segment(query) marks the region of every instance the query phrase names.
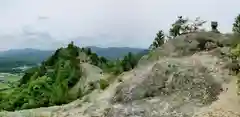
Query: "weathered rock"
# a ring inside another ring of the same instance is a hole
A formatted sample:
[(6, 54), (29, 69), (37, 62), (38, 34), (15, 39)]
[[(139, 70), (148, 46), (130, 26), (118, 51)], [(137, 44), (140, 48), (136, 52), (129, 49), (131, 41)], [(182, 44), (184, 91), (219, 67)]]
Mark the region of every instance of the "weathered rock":
[(200, 103), (205, 104), (215, 100), (217, 96), (220, 91), (221, 86), (215, 82), (211, 75), (208, 74), (207, 69), (200, 65), (193, 65), (191, 62), (183, 63), (182, 64), (183, 60), (171, 59), (166, 59), (168, 60), (163, 60), (153, 65), (152, 69), (147, 72), (147, 73), (140, 76), (136, 76), (137, 82), (130, 82), (124, 83), (117, 87), (117, 91), (115, 96), (113, 100), (115, 102), (122, 103), (126, 103), (130, 101), (137, 100), (150, 97), (161, 96), (171, 96), (172, 94), (181, 92), (181, 95), (178, 96), (184, 98), (189, 98), (189, 100), (196, 101), (196, 103)]
[[(9, 117), (22, 117), (26, 116), (45, 117), (194, 117), (203, 117), (197, 114), (202, 109), (213, 107), (217, 103), (221, 103), (222, 100), (219, 101), (219, 93), (226, 96), (236, 94), (231, 86), (227, 91), (226, 84), (233, 79), (226, 71), (227, 69), (223, 67), (228, 61), (224, 59), (228, 54), (229, 48), (227, 47), (222, 48), (226, 42), (226, 37), (220, 34), (209, 32), (201, 32), (183, 35), (169, 41), (161, 47), (151, 52), (140, 60), (138, 67), (128, 72), (119, 75), (117, 79), (121, 79), (121, 81), (117, 80), (112, 82), (105, 90), (99, 90), (95, 89), (81, 99), (66, 105), (35, 109), (25, 110), (13, 112), (1, 112), (0, 116)], [(220, 110), (227, 113), (220, 113), (221, 117), (227, 115), (235, 117), (240, 114), (232, 114), (227, 110), (233, 110), (232, 105), (236, 105), (236, 108), (240, 108), (238, 97), (234, 95), (234, 99), (227, 97), (225, 101), (230, 100), (223, 106), (219, 104), (225, 110)], [(86, 82), (97, 81), (102, 75), (100, 69), (93, 69), (91, 65), (87, 76), (84, 80), (85, 84)], [(83, 85), (79, 83), (72, 89), (74, 95), (75, 90), (82, 89)], [(219, 115), (215, 114), (213, 115), (217, 117)], [(211, 117), (211, 112), (210, 115), (205, 117)], [(206, 51), (206, 49), (210, 50), (212, 51)], [(234, 93), (227, 93), (231, 91)], [(29, 115), (34, 113), (36, 115)], [(88, 64), (86, 67), (88, 70)], [(95, 75), (91, 73), (96, 73)]]

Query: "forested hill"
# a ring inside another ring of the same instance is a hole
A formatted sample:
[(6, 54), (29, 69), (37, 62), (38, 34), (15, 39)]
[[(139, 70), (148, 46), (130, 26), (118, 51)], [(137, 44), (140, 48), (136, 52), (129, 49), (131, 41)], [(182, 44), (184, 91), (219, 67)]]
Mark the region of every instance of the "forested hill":
[(145, 51), (145, 49), (139, 48), (122, 47), (113, 47), (103, 48), (92, 46), (87, 47), (92, 49), (91, 50), (95, 53), (96, 53), (100, 56), (102, 56), (106, 58), (111, 59), (121, 58), (123, 57), (130, 52), (134, 54), (141, 53), (143, 51)]
[[(42, 50), (27, 48), (25, 49), (14, 49), (6, 51), (0, 52), (0, 58), (15, 58), (18, 60), (24, 60), (28, 58), (28, 60), (40, 61), (44, 60), (49, 57), (49, 56), (53, 54), (54, 51), (52, 50)], [(89, 48), (94, 52), (98, 54), (100, 56), (102, 56), (109, 59), (114, 59), (123, 57), (129, 52), (133, 53), (135, 54), (146, 50), (142, 48), (138, 48), (122, 47), (114, 47), (102, 48), (94, 46), (89, 46), (86, 48)]]
[[(45, 60), (55, 52), (52, 50), (47, 50), (49, 51), (44, 50), (40, 50), (36, 49), (27, 48), (25, 49), (14, 49), (6, 51), (0, 52), (0, 72), (21, 72), (21, 69), (17, 69), (13, 70), (13, 68), (16, 68), (24, 66), (35, 66)], [(144, 49), (137, 48), (121, 47), (102, 48), (97, 47), (93, 46), (91, 46), (87, 48), (89, 48), (99, 56), (102, 56), (108, 59), (110, 59), (123, 58), (128, 52), (135, 53), (133, 54), (144, 51)]]
[[(84, 67), (82, 67), (84, 63), (102, 69), (103, 73), (115, 76), (120, 74), (125, 71), (128, 71), (134, 68), (137, 64), (142, 55), (136, 55), (129, 52), (128, 54), (124, 56), (122, 60), (113, 60), (111, 61), (103, 57), (99, 57), (96, 53), (92, 52), (90, 48), (80, 48), (76, 46), (72, 42), (65, 48), (60, 48), (58, 49), (38, 66), (33, 67), (25, 71), (23, 77), (19, 80), (14, 87), (7, 89), (4, 92), (0, 92), (0, 110), (6, 110), (10, 111), (24, 109), (36, 108), (50, 106), (65, 104), (77, 99), (89, 93), (94, 89), (99, 86), (100, 89), (105, 89), (109, 85), (107, 80), (101, 79), (95, 82), (85, 83), (83, 78), (87, 74)], [(80, 80), (83, 86), (77, 89)], [(77, 88), (76, 90), (73, 88)]]

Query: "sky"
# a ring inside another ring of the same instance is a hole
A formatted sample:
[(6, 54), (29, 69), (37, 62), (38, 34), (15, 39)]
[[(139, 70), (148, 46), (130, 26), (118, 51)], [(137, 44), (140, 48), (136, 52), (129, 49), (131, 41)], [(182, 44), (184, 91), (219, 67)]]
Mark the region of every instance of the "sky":
[(234, 22), (234, 18), (240, 13), (239, 0), (0, 0), (0, 41), (0, 50), (16, 49), (23, 48), (32, 48), (48, 50), (51, 49), (55, 49), (64, 45), (71, 41), (73, 41), (80, 46), (116, 47), (130, 47), (147, 48), (152, 42), (156, 34), (160, 29), (167, 33), (171, 25), (179, 15), (193, 19), (197, 17), (201, 17), (201, 19), (208, 21), (205, 27), (209, 30), (211, 20), (212, 21), (219, 21), (219, 30), (222, 32), (231, 32), (232, 24)]

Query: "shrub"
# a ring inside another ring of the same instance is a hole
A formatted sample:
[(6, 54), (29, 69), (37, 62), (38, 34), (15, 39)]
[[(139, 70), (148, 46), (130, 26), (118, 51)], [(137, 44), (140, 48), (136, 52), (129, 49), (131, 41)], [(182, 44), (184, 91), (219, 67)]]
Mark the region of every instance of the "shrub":
[(101, 79), (99, 81), (100, 89), (104, 90), (105, 89), (109, 86), (109, 84), (107, 80)]
[(230, 42), (230, 46), (234, 48), (235, 47), (239, 44), (240, 44), (240, 34), (235, 34), (231, 35), (229, 40)]
[(200, 19), (200, 17), (197, 17), (195, 20), (191, 21), (187, 18), (183, 18), (182, 16), (179, 16), (177, 20), (172, 24), (172, 26), (169, 31), (170, 35), (171, 36), (168, 36), (170, 39), (180, 35), (194, 32), (200, 31), (200, 27), (205, 23), (207, 22), (205, 21)]
[[(231, 57), (232, 61), (228, 66), (230, 70), (230, 72), (233, 72), (235, 76), (236, 74), (238, 78), (237, 82), (238, 88), (238, 90), (240, 89), (240, 73), (239, 75), (240, 69), (239, 59), (240, 55), (240, 44), (238, 44), (234, 47), (232, 47), (231, 52)], [(240, 93), (240, 91), (239, 91), (238, 92), (238, 96)]]
[(232, 31), (235, 33), (240, 34), (240, 13), (235, 19), (235, 23), (234, 21)]

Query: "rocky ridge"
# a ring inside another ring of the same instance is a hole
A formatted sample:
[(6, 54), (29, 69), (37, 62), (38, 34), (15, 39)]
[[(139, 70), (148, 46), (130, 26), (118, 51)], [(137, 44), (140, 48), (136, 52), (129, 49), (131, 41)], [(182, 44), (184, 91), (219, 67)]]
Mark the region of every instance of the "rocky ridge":
[(144, 56), (139, 62), (137, 68), (119, 75), (113, 83), (111, 83), (109, 87), (104, 90), (97, 89), (80, 99), (65, 105), (45, 108), (32, 109), (13, 112), (1, 112), (0, 116), (7, 117), (240, 117), (240, 112), (238, 108), (240, 108), (239, 98), (237, 94), (236, 77), (229, 75), (228, 69), (224, 67), (229, 62), (228, 55), (229, 48), (228, 47), (230, 41), (228, 37), (222, 34), (218, 34), (210, 32), (199, 32), (201, 33), (196, 33), (179, 36), (176, 39), (170, 40), (161, 47), (152, 52), (148, 55)]

